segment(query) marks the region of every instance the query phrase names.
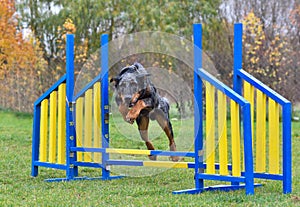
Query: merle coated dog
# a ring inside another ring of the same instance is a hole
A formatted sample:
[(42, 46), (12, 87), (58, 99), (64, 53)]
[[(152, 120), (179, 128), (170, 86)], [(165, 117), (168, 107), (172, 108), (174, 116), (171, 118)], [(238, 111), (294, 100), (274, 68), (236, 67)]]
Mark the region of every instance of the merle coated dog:
[[(109, 82), (114, 83), (116, 94), (115, 100), (122, 115), (124, 120), (131, 124), (133, 124), (136, 120), (141, 137), (145, 143), (148, 150), (154, 150), (154, 147), (148, 137), (148, 131), (149, 119), (156, 120), (167, 136), (169, 140), (169, 146), (171, 151), (176, 151), (176, 146), (172, 126), (169, 117), (169, 104), (167, 99), (159, 95), (155, 87), (150, 80), (150, 75), (140, 63), (134, 63), (133, 65), (123, 68), (118, 75), (112, 78)], [(172, 156), (169, 158), (173, 161), (178, 161), (180, 157)], [(152, 160), (156, 160), (156, 156), (148, 156)]]

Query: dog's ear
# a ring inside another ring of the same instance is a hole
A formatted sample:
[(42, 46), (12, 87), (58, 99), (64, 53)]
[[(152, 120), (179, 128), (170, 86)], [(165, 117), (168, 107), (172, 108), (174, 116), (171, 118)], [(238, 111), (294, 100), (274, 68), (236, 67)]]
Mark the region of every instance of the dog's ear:
[(133, 65), (133, 67), (134, 65), (137, 70), (144, 69), (144, 68), (139, 62), (135, 62)]
[(118, 85), (120, 81), (120, 77), (119, 76), (115, 76), (117, 77), (114, 77), (110, 79), (110, 83), (114, 83), (115, 87), (117, 88)]

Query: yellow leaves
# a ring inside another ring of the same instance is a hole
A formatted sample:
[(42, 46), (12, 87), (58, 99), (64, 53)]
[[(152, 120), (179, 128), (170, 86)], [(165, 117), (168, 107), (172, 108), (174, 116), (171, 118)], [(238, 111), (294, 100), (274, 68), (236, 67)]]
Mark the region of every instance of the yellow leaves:
[(66, 34), (75, 34), (76, 30), (76, 27), (71, 18), (67, 18), (64, 23), (62, 28), (59, 25), (58, 29), (58, 33), (62, 35), (62, 39), (58, 39), (57, 42), (57, 43), (61, 49), (65, 46), (61, 45), (63, 44), (63, 41), (62, 40), (66, 41)]
[(266, 36), (262, 22), (259, 18), (255, 16), (254, 12), (250, 12), (245, 18), (243, 22), (244, 26), (243, 40), (244, 46), (244, 68), (250, 72), (255, 75), (256, 74), (261, 77), (261, 79), (268, 82), (274, 86), (281, 83), (282, 81), (279, 74), (280, 68), (284, 63), (284, 55), (287, 48), (287, 43), (283, 37), (279, 34), (276, 34), (272, 39), (270, 36)]
[(72, 20), (73, 19), (67, 18), (64, 24), (63, 25), (64, 29), (66, 30), (67, 34), (74, 34), (76, 32), (76, 28)]
[[(262, 45), (262, 41), (260, 40), (255, 40), (255, 44), (260, 45)], [(258, 45), (257, 47), (259, 47)]]
[[(57, 41), (58, 48), (63, 51), (65, 50), (66, 34), (75, 34), (76, 32), (76, 27), (71, 18), (67, 18), (64, 23), (63, 26), (64, 27), (58, 27), (58, 31), (61, 37)], [(76, 42), (75, 47), (75, 63), (85, 63), (87, 59), (88, 51), (88, 39), (84, 39), (84, 40), (80, 42)], [(64, 60), (64, 62), (66, 58), (64, 53), (63, 52), (62, 60)]]
[[(40, 47), (40, 42), (31, 35), (27, 35), (25, 39), (22, 33), (16, 27), (18, 18), (15, 14), (14, 0), (0, 0), (1, 7), (0, 8), (0, 78), (1, 98), (6, 100), (7, 107), (15, 109), (26, 108), (27, 111), (31, 111), (31, 105), (36, 97), (37, 90), (35, 90), (38, 86), (36, 80), (40, 78), (40, 69), (45, 66), (42, 64), (45, 62), (42, 51)], [(24, 95), (29, 103), (24, 103), (22, 98)], [(22, 102), (16, 107), (15, 101)]]
[(243, 41), (246, 46), (245, 47), (245, 55), (246, 63), (249, 62), (252, 66), (253, 67), (257, 68), (258, 67), (254, 65), (259, 65), (260, 62), (262, 58), (261, 55), (265, 42), (265, 34), (263, 30), (263, 26), (260, 19), (258, 17), (257, 18), (253, 12), (251, 12), (243, 19), (244, 28)]

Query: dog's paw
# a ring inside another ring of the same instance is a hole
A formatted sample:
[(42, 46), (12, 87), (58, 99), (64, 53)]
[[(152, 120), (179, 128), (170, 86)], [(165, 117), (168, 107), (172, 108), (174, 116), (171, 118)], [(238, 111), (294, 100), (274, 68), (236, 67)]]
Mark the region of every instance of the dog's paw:
[(133, 124), (136, 118), (134, 116), (133, 117), (131, 113), (128, 113), (126, 117), (126, 122), (131, 123), (129, 124)]
[(130, 123), (131, 124), (135, 123), (134, 122), (134, 119), (126, 118), (126, 122)]
[(157, 156), (155, 155), (150, 155), (148, 156), (150, 160), (155, 161), (157, 160)]
[(126, 122), (127, 122), (131, 124), (133, 124), (138, 115), (139, 114), (134, 111), (136, 110), (131, 109), (126, 116)]
[(177, 156), (173, 156), (169, 157), (170, 160), (174, 162), (182, 161), (181, 160), (181, 158)]

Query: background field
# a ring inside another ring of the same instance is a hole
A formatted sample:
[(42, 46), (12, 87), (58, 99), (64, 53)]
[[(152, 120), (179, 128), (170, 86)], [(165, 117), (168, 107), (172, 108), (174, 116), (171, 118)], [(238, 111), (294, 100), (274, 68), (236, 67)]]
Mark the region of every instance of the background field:
[[(280, 182), (268, 181), (261, 181), (265, 186), (256, 189), (254, 196), (245, 196), (245, 191), (226, 192), (208, 192), (197, 195), (172, 195), (171, 191), (189, 188), (193, 188), (193, 170), (177, 169), (167, 170), (154, 176), (130, 178), (130, 177), (118, 180), (108, 181), (84, 181), (53, 183), (47, 183), (42, 180), (52, 177), (64, 177), (64, 174), (60, 171), (42, 168), (38, 177), (33, 179), (30, 175), (31, 167), (31, 139), (32, 115), (15, 113), (0, 110), (0, 206), (33, 206), (37, 205), (44, 206), (153, 206), (300, 206), (300, 122), (293, 122), (293, 193), (289, 195), (283, 195)], [(88, 169), (81, 169), (81, 174), (92, 176), (97, 176), (100, 170)]]

